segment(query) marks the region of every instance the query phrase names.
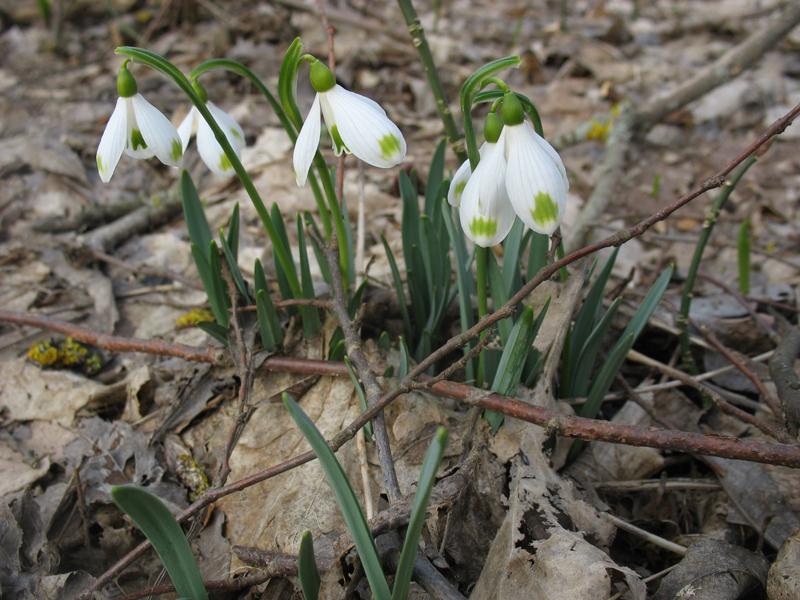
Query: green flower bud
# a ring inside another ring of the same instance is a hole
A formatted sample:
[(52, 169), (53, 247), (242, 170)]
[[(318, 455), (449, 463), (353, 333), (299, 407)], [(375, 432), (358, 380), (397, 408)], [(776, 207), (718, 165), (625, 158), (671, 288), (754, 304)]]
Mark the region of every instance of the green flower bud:
[(501, 116), (504, 124), (509, 126), (518, 125), (523, 122), (525, 114), (522, 105), (520, 101), (513, 92), (506, 92), (504, 95), (500, 110)]
[(487, 116), (484, 125), (484, 137), (486, 142), (493, 143), (497, 142), (501, 134), (504, 125), (502, 119), (494, 112), (490, 112)]
[(336, 83), (336, 79), (334, 75), (326, 65), (317, 59), (310, 65), (310, 78), (311, 84), (316, 92), (325, 92), (334, 87)]
[(125, 61), (120, 68), (117, 77), (117, 88), (119, 96), (124, 98), (131, 97), (137, 94), (138, 88), (136, 81), (127, 68), (128, 61)]
[(192, 80), (192, 85), (195, 91), (201, 100), (204, 104), (208, 102), (208, 96), (206, 91), (204, 87), (200, 84), (197, 79)]

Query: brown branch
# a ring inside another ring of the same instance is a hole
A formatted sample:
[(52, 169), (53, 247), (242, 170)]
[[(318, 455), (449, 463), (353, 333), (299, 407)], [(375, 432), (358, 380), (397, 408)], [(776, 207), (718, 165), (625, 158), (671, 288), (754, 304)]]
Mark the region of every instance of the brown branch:
[(132, 352), (179, 357), (190, 361), (212, 363), (220, 362), (218, 354), (209, 348), (202, 348), (156, 340), (148, 340), (116, 336), (103, 334), (69, 322), (34, 314), (0, 309), (0, 321), (35, 327), (40, 329), (58, 332), (81, 342), (114, 352)]

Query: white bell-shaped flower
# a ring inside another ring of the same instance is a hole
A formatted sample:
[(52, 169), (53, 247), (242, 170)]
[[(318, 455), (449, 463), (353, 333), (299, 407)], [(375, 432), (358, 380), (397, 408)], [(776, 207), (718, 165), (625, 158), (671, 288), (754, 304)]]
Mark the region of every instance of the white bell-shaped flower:
[(183, 146), (175, 128), (165, 116), (138, 93), (135, 81), (124, 63), (118, 75), (117, 86), (120, 97), (102, 135), (97, 151), (96, 160), (100, 177), (103, 182), (109, 181), (123, 152), (136, 159), (144, 159), (156, 156), (163, 164), (178, 167), (183, 154)]
[[(232, 164), (220, 145), (217, 141), (211, 128), (194, 105), (178, 127), (178, 132), (184, 153), (192, 136), (196, 131), (198, 152), (203, 161), (214, 174), (222, 176), (230, 174), (233, 168)], [(228, 141), (236, 153), (237, 157), (241, 157), (241, 151), (245, 145), (244, 132), (237, 122), (228, 114), (210, 101), (206, 101), (205, 105), (218, 125), (223, 131)]]
[(344, 151), (373, 166), (384, 168), (390, 168), (400, 163), (406, 155), (406, 143), (398, 127), (387, 117), (386, 113), (377, 103), (366, 97), (347, 90), (337, 84), (333, 75), (325, 65), (317, 60), (311, 64), (311, 82), (317, 94), (296, 141), (293, 156), (293, 164), (298, 185), (304, 185), (312, 161), (319, 145), (321, 126), (320, 122), (323, 117), (333, 141), (334, 152), (339, 155)]
[(508, 234), (515, 220), (515, 213), (509, 201), (506, 189), (506, 170), (504, 133), (500, 119), (492, 112), (487, 119), (485, 131), (486, 141), (481, 148), (481, 158), (475, 170), (467, 181), (462, 194), (459, 210), (461, 224), (464, 232), (473, 242), (482, 247), (489, 247), (500, 243)]
[(536, 133), (530, 123), (526, 121), (519, 100), (512, 94), (506, 94), (501, 108), (501, 112), (505, 125), (504, 129), (506, 164), (506, 188), (510, 201), (517, 216), (530, 228), (540, 234), (550, 235), (557, 229), (564, 214), (569, 183), (564, 165), (559, 155), (547, 141)]
[[(471, 165), (469, 160), (465, 160), (456, 171), (450, 184), (448, 191), (448, 201), (451, 206), (455, 207), (459, 207), (464, 189), (472, 173)], [(485, 141), (479, 149), (479, 153), (481, 160), (488, 145)]]

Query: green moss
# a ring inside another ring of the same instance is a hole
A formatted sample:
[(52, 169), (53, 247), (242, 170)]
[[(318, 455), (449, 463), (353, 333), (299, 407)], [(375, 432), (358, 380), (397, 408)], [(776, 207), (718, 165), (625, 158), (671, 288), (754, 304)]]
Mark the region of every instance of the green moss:
[(379, 141), (380, 151), (382, 156), (385, 160), (389, 160), (399, 153), (401, 148), (400, 141), (394, 134), (385, 134)]
[(534, 199), (535, 206), (531, 211), (531, 215), (535, 223), (544, 227), (552, 223), (557, 222), (558, 218), (558, 206), (549, 194), (545, 192), (538, 192)]

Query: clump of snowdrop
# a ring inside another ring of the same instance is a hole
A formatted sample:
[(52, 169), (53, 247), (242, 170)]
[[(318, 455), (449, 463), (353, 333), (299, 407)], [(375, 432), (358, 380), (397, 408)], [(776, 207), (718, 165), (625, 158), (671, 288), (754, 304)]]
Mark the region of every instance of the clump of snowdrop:
[(177, 167), (183, 155), (183, 146), (176, 130), (167, 118), (138, 92), (137, 83), (127, 68), (127, 60), (120, 68), (117, 79), (118, 100), (104, 131), (97, 151), (96, 158), (99, 175), (103, 182), (109, 181), (123, 153), (138, 159), (146, 159), (155, 156), (164, 164)]
[[(218, 142), (211, 128), (194, 105), (190, 110), (177, 129), (182, 145), (182, 151), (186, 151), (192, 137), (196, 132), (198, 153), (205, 164), (214, 174), (222, 176), (231, 174), (233, 167), (229, 159)], [(238, 157), (241, 157), (241, 151), (245, 145), (244, 132), (237, 122), (227, 113), (208, 100), (207, 91), (195, 80), (193, 85), (198, 95), (204, 102), (206, 107), (216, 122), (223, 131), (228, 141)]]
[(564, 165), (559, 155), (547, 141), (535, 132), (530, 122), (526, 120), (522, 105), (514, 93), (509, 91), (503, 95), (499, 117), (493, 111), (488, 115), (485, 131), (486, 141), (480, 150), (480, 161), (473, 174), (469, 161), (465, 161), (454, 174), (448, 195), (449, 204), (459, 207), (462, 227), (466, 235), (479, 246), (486, 247), (500, 243), (510, 231), (515, 215), (529, 228), (540, 234), (550, 235), (557, 229), (563, 216), (569, 184)]
[(345, 89), (336, 83), (335, 75), (318, 59), (306, 55), (311, 62), (310, 81), (317, 94), (296, 140), (293, 158), (296, 181), (302, 187), (305, 183), (310, 166), (318, 147), (321, 133), (321, 118), (325, 123), (333, 142), (333, 149), (337, 156), (343, 152), (351, 153), (361, 160), (375, 167), (390, 168), (400, 163), (406, 155), (406, 143), (399, 129), (387, 116), (385, 111), (373, 100)]

